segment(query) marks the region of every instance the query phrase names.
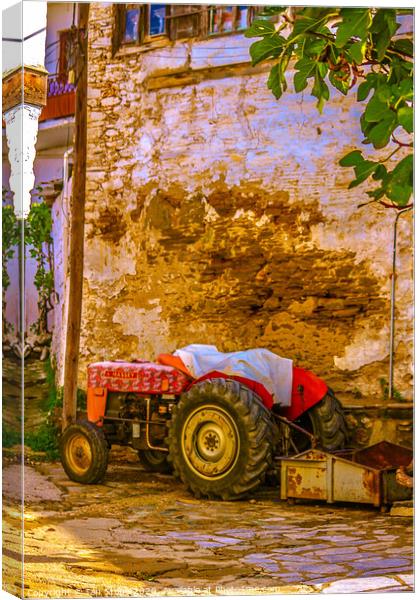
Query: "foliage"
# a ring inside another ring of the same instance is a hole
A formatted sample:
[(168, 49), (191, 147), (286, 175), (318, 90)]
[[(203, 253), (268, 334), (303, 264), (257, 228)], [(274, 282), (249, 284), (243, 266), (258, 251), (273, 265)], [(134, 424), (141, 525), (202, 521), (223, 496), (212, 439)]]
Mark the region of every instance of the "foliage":
[(2, 448), (9, 448), (13, 446), (21, 444), (21, 432), (10, 429), (3, 419), (2, 426)]
[[(45, 362), (46, 378), (49, 390), (47, 399), (43, 409), (45, 412), (45, 422), (34, 432), (24, 431), (24, 445), (37, 452), (45, 452), (47, 460), (55, 460), (59, 458), (58, 440), (59, 438), (59, 425), (55, 417), (55, 412), (63, 405), (55, 385), (55, 373), (49, 360)], [(10, 429), (3, 421), (2, 438), (2, 446), (6, 448), (22, 444), (21, 432)]]
[(51, 364), (51, 359), (49, 358), (44, 364), (46, 375), (46, 380), (49, 389), (47, 402), (45, 408), (50, 416), (56, 407), (62, 408), (62, 398), (61, 398), (55, 383), (55, 371)]
[(20, 229), (12, 206), (4, 205), (2, 207), (2, 280), (3, 292), (7, 289), (10, 284), (10, 278), (7, 269), (7, 263), (14, 255), (16, 246), (19, 242), (20, 236)]
[(45, 407), (46, 413), (46, 420), (36, 432), (25, 432), (25, 444), (33, 450), (45, 452), (49, 460), (54, 460), (59, 458), (58, 438), (59, 438), (59, 424), (56, 418), (56, 411), (62, 407), (62, 401), (55, 384), (55, 372), (51, 365), (50, 358), (45, 362), (46, 378), (49, 388), (47, 401)]
[(48, 313), (53, 307), (53, 301), (56, 294), (54, 288), (53, 239), (51, 235), (52, 223), (51, 208), (44, 202), (32, 204), (25, 229), (25, 237), (26, 245), (29, 246), (29, 255), (37, 260), (37, 268), (34, 279), (34, 284), (38, 292), (38, 304), (39, 314), (38, 319), (33, 327), (38, 334), (46, 333), (48, 330)]
[(4, 203), (7, 192), (3, 187), (2, 222), (2, 300), (3, 322), (3, 334), (7, 333), (11, 328), (11, 325), (6, 321), (5, 314), (5, 297), (6, 291), (10, 284), (10, 277), (7, 269), (8, 263), (13, 257), (15, 252), (15, 249), (20, 240), (20, 228), (14, 212), (13, 206), (4, 204)]
[(77, 410), (82, 412), (86, 412), (87, 410), (87, 396), (86, 391), (81, 389), (82, 388), (77, 388), (77, 395), (76, 393), (77, 401)]
[[(249, 38), (260, 37), (249, 47), (253, 65), (269, 60), (274, 61), (268, 80), (268, 86), (278, 100), (287, 89), (286, 70), (290, 63), (295, 71), (293, 81), (295, 92), (302, 92), (311, 84), (311, 95), (317, 99), (317, 106), (320, 111), (330, 98), (331, 86), (345, 96), (358, 84), (356, 100), (365, 104), (360, 123), (364, 139), (362, 143), (379, 150), (392, 144), (392, 149), (387, 155), (376, 160), (366, 160), (360, 150), (354, 150), (340, 160), (341, 166), (354, 168), (355, 176), (349, 187), (354, 187), (366, 180), (378, 182), (378, 186), (367, 192), (372, 201), (400, 209), (408, 206), (413, 190), (413, 154), (406, 156), (395, 165), (394, 161), (388, 162), (400, 149), (412, 147), (411, 135), (413, 131), (413, 44), (409, 37), (393, 37), (401, 25), (396, 21), (399, 13), (412, 14), (412, 10), (399, 11), (389, 8), (358, 8), (310, 7), (303, 8), (267, 7), (244, 34)], [(278, 27), (268, 19), (281, 13), (282, 24)]]
[(56, 460), (59, 458), (58, 437), (58, 431), (53, 425), (47, 422), (47, 423), (42, 424), (36, 432), (25, 432), (24, 437), (25, 445), (37, 452), (45, 452), (47, 460)]

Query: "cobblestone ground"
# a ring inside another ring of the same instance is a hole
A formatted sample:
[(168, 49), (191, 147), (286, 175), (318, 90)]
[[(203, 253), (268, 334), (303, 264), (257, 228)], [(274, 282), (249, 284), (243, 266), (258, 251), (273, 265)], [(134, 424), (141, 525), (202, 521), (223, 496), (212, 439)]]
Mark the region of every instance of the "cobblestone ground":
[[(411, 519), (391, 516), (369, 507), (297, 504), (293, 506), (279, 500), (278, 490), (264, 487), (251, 499), (232, 503), (196, 500), (171, 476), (155, 475), (143, 472), (134, 454), (128, 463), (115, 451), (104, 485), (80, 486), (67, 479), (59, 463), (38, 463), (25, 468), (25, 562), (24, 596), (29, 597), (65, 597), (171, 595), (205, 595), (362, 592), (413, 592), (413, 535)], [(19, 515), (14, 499), (19, 492), (14, 487), (20, 468), (16, 463), (6, 464), (4, 470), (4, 546), (3, 587), (13, 593), (19, 593)]]

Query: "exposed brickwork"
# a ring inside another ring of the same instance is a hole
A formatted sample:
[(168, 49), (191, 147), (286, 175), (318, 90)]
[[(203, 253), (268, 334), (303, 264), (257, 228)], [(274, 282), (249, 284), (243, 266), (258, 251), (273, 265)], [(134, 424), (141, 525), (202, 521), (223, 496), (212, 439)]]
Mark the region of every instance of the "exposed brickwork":
[[(352, 173), (337, 166), (337, 159), (360, 142), (358, 111), (352, 98), (336, 97), (320, 116), (312, 99), (289, 93), (277, 102), (266, 88), (267, 72), (252, 74), (228, 64), (246, 59), (248, 41), (241, 36), (227, 36), (195, 43), (182, 43), (148, 52), (111, 55), (112, 5), (92, 4), (89, 37), (88, 149), (84, 302), (80, 380), (84, 382), (86, 364), (94, 360), (153, 356), (193, 342), (215, 344), (223, 351), (262, 346), (287, 357), (325, 377), (343, 400), (352, 403), (381, 402), (380, 377), (387, 377), (390, 282), (393, 214), (385, 209), (356, 207), (365, 197), (360, 189), (347, 190)], [(396, 386), (408, 399), (412, 397), (412, 336), (411, 217), (404, 216), (400, 223), (397, 294), (396, 355)], [(207, 72), (217, 65), (217, 77), (175, 86), (171, 71), (203, 69)], [(221, 47), (238, 48), (231, 59)], [(224, 55), (227, 65), (225, 78), (221, 69)]]

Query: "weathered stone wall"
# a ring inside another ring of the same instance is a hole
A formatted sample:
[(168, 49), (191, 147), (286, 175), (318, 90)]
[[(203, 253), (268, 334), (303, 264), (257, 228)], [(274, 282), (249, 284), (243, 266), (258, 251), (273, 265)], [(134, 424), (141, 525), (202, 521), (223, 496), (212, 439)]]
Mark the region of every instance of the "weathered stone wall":
[[(346, 403), (379, 403), (383, 397), (379, 379), (387, 378), (393, 212), (371, 206), (356, 208), (366, 198), (361, 189), (347, 190), (352, 173), (337, 166), (337, 159), (360, 142), (358, 111), (353, 99), (336, 96), (319, 116), (313, 100), (289, 92), (278, 102), (266, 88), (267, 72), (255, 71), (245, 64), (249, 41), (237, 34), (145, 52), (129, 51), (111, 57), (112, 4), (91, 4), (89, 38), (88, 147), (84, 295), (80, 376), (83, 385), (86, 365), (93, 360), (144, 357), (149, 359), (192, 342), (215, 344), (222, 351), (264, 346), (323, 376)], [(412, 399), (412, 332), (411, 215), (400, 219), (397, 291), (396, 354), (396, 386), (407, 399)]]

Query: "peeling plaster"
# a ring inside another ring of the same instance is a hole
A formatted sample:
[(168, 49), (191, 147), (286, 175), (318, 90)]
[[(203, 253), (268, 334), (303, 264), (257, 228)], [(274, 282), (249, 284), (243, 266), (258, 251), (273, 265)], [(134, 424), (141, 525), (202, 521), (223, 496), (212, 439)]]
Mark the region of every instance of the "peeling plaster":
[[(158, 305), (153, 308), (147, 310), (142, 308), (137, 309), (129, 305), (121, 305), (116, 310), (112, 319), (113, 323), (119, 324), (123, 335), (128, 336), (135, 336), (139, 341), (139, 350), (141, 347), (141, 356), (138, 357), (150, 360), (154, 360), (158, 354), (167, 350), (168, 345), (169, 325), (162, 317), (162, 308)], [(156, 300), (152, 302), (156, 303)]]
[(86, 243), (85, 254), (85, 261), (84, 274), (89, 283), (92, 288), (96, 287), (100, 284), (118, 279), (125, 275), (136, 275), (136, 266), (134, 258), (135, 254), (135, 249), (134, 244), (128, 243), (116, 246), (103, 242), (100, 238), (96, 237)]
[(389, 326), (384, 326), (379, 332), (369, 325), (364, 328), (356, 332), (354, 339), (351, 344), (345, 347), (344, 355), (342, 357), (334, 356), (334, 365), (341, 370), (347, 370), (354, 371), (362, 367), (371, 363), (383, 360), (389, 355)]
[(214, 222), (218, 220), (219, 216), (217, 212), (214, 208), (214, 207), (210, 205), (207, 201), (204, 201), (205, 213), (204, 221), (208, 223)]

